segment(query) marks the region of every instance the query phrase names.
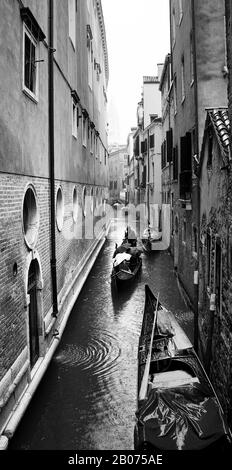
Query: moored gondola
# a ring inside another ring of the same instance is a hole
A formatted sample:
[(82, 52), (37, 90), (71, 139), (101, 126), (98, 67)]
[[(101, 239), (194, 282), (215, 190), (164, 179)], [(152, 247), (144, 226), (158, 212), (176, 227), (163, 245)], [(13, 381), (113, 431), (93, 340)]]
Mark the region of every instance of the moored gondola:
[(148, 286), (145, 286), (145, 301), (143, 321), (139, 343), (138, 362), (138, 405), (136, 415), (135, 438), (135, 449), (141, 451), (148, 450), (152, 451), (193, 450), (228, 450), (231, 446), (231, 438), (224, 414), (214, 389), (191, 343), (171, 312), (167, 310), (153, 294)]
[(149, 253), (156, 250), (159, 242), (162, 240), (162, 232), (157, 230), (152, 229), (150, 226), (149, 227), (145, 229), (141, 239), (143, 248), (145, 252)]
[(135, 233), (127, 227), (123, 241), (121, 245), (119, 246), (116, 245), (115, 250), (113, 256), (113, 267), (111, 277), (113, 281), (115, 281), (118, 286), (125, 286), (129, 283), (133, 281), (136, 277), (142, 266), (141, 251), (136, 245), (137, 243), (137, 238)]

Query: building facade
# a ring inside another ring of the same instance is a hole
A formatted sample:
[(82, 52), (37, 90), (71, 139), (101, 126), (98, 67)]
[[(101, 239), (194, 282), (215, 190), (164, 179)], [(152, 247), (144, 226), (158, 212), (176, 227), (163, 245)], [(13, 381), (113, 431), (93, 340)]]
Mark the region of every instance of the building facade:
[(134, 145), (134, 133), (136, 132), (137, 128), (131, 128), (131, 130), (127, 138), (127, 144), (128, 164), (128, 201), (132, 204), (136, 203), (135, 202), (135, 181), (134, 177), (135, 171), (135, 166)]
[[(161, 157), (162, 179), (162, 204), (170, 204), (170, 231), (171, 235), (170, 242), (170, 249), (173, 256), (175, 252), (174, 247), (174, 207), (177, 203), (179, 198), (178, 177), (178, 156), (173, 146), (174, 109), (174, 91), (172, 78), (171, 61), (171, 55), (167, 54), (164, 63), (163, 71), (161, 76), (160, 85), (162, 109), (162, 134)], [(174, 258), (174, 265), (176, 265), (176, 261)]]
[(230, 139), (231, 128), (227, 108), (213, 108), (207, 110), (207, 115), (198, 171), (200, 191), (200, 235), (199, 258), (199, 347), (207, 370), (226, 413), (229, 424), (232, 425), (232, 315), (231, 303), (232, 293), (231, 271), (232, 267), (231, 262), (232, 247), (231, 230), (232, 223), (231, 212), (232, 203), (231, 192), (231, 162)]
[(110, 203), (118, 201), (125, 202), (127, 201), (127, 186), (128, 164), (128, 159), (127, 146), (123, 145), (115, 145), (110, 148), (109, 155), (109, 199)]
[(173, 135), (173, 153), (178, 163), (178, 175), (173, 187), (178, 188), (179, 195), (173, 206), (174, 230), (173, 241), (175, 265), (180, 279), (192, 303), (197, 305), (196, 289), (194, 287), (194, 273), (198, 271), (198, 250), (199, 210), (199, 183), (195, 171), (195, 165), (198, 161), (202, 142), (206, 111), (206, 108), (211, 106), (218, 107), (227, 105), (227, 81), (225, 73), (225, 25), (224, 18), (225, 12), (223, 0), (206, 0), (202, 2), (198, 0), (187, 1), (181, 0), (170, 0), (171, 60), (174, 114)]
[(4, 46), (1, 51), (0, 62), (2, 73), (0, 92), (1, 117), (0, 122), (1, 147), (0, 156), (0, 240), (1, 250), (0, 273), (0, 315), (1, 321), (0, 344), (0, 448), (6, 447), (48, 364), (61, 336), (73, 304), (104, 241), (105, 225), (95, 230), (96, 224), (103, 212), (103, 203), (108, 197), (108, 162), (106, 106), (107, 102), (108, 64), (107, 47), (102, 8), (100, 0), (58, 2), (29, 0), (9, 2), (4, 0), (0, 4), (1, 42)]
[(143, 88), (141, 100), (138, 104), (137, 109), (137, 128), (134, 132), (133, 138), (134, 144), (133, 143), (134, 150), (133, 169), (130, 180), (130, 187), (133, 187), (134, 195), (130, 191), (130, 202), (133, 201), (136, 206), (142, 204), (144, 205), (146, 213), (146, 218), (151, 218), (150, 223), (157, 223), (157, 219), (152, 208), (155, 204), (161, 206), (161, 137), (162, 133), (161, 114), (161, 94), (159, 88), (163, 64), (158, 64), (158, 76), (143, 76)]

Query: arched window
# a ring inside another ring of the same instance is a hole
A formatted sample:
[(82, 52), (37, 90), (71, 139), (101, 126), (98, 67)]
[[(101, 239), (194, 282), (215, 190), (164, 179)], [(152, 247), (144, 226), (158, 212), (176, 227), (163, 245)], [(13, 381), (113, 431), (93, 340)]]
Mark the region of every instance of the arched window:
[(82, 192), (82, 212), (85, 218), (86, 216), (86, 186), (84, 186)]
[(38, 236), (39, 224), (39, 213), (36, 194), (34, 187), (31, 185), (29, 185), (25, 193), (23, 201), (23, 210), (22, 219), (24, 238), (27, 245), (29, 249), (33, 249), (36, 244)]
[(94, 192), (92, 187), (91, 189), (90, 195), (91, 199), (91, 213), (93, 213), (94, 207)]
[(78, 195), (76, 185), (73, 190), (73, 220), (75, 224), (77, 222), (78, 212)]
[(58, 230), (61, 231), (63, 227), (64, 213), (64, 203), (63, 192), (61, 187), (59, 187), (57, 191), (56, 198), (56, 221)]

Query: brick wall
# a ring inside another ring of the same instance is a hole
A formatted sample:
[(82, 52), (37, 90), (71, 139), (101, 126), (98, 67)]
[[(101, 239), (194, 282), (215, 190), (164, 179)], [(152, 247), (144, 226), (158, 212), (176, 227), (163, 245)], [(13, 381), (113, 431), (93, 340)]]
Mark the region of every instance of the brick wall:
[[(41, 265), (43, 284), (42, 297), (43, 309), (43, 318), (49, 312), (52, 306), (52, 292), (50, 262), (51, 253), (50, 246), (50, 185), (47, 179), (13, 175), (0, 174), (0, 254), (1, 258), (0, 269), (0, 381), (26, 345), (27, 341), (27, 321), (26, 298), (27, 274), (28, 268), (26, 263), (30, 251), (25, 243), (22, 225), (22, 211), (25, 189), (30, 182), (35, 189), (40, 217), (38, 237), (35, 249), (38, 254)], [(83, 185), (56, 181), (56, 188), (62, 186), (65, 207), (64, 212), (64, 228), (69, 226), (70, 232), (64, 230), (60, 232), (56, 229), (57, 284), (60, 297), (68, 290), (76, 269), (93, 240), (88, 240), (72, 238), (73, 228), (73, 189), (76, 185), (79, 203), (81, 206)], [(13, 265), (17, 263), (17, 275), (13, 276)], [(78, 223), (82, 223), (82, 211), (80, 207)], [(86, 185), (87, 195), (90, 195), (91, 187)]]

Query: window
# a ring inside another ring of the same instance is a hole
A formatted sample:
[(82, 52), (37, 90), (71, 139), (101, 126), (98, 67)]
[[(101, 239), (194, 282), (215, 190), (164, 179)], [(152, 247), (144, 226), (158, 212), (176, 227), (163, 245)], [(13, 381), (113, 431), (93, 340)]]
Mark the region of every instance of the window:
[(37, 240), (39, 228), (39, 213), (37, 200), (36, 193), (34, 188), (31, 184), (26, 190), (23, 202), (23, 215), (22, 213), (23, 230), (25, 241), (29, 249), (31, 249), (35, 247)]
[(182, 0), (179, 0), (179, 24), (180, 26), (183, 16), (183, 7)]
[(150, 136), (149, 143), (149, 147), (152, 148), (154, 148), (154, 134), (153, 134), (151, 135)]
[(61, 231), (63, 226), (64, 212), (64, 206), (63, 193), (61, 187), (59, 187), (57, 192), (56, 199), (56, 221), (58, 230)]
[(93, 214), (94, 208), (94, 193), (93, 188), (91, 188), (90, 197), (90, 209), (92, 214)]
[(90, 151), (92, 155), (94, 151), (94, 138), (93, 131), (91, 128), (90, 135)]
[(175, 75), (174, 80), (174, 113), (176, 116), (177, 112), (177, 79)]
[(72, 102), (72, 135), (76, 138), (77, 138), (77, 134), (78, 120), (78, 110), (77, 105), (73, 99)]
[(176, 22), (175, 15), (175, 11), (173, 8), (172, 15), (172, 47), (174, 47), (176, 38)]
[(23, 59), (24, 62), (23, 67), (23, 90), (27, 92), (30, 96), (38, 100), (38, 61), (37, 63), (38, 57), (38, 44), (34, 37), (29, 31), (24, 24), (23, 45), (24, 56)]
[(190, 84), (191, 86), (194, 82), (194, 63), (193, 46), (193, 35), (191, 31), (190, 38)]
[(99, 143), (97, 134), (95, 132), (95, 156), (97, 160), (99, 156)]
[(82, 119), (82, 143), (84, 147), (87, 147), (87, 120), (85, 116), (83, 114)]
[(77, 189), (78, 188), (74, 187), (73, 192), (73, 220), (75, 224), (77, 222), (78, 212), (78, 198)]
[(173, 180), (178, 180), (178, 147), (177, 144), (173, 150)]
[(90, 89), (92, 89), (93, 83), (93, 46), (92, 42), (93, 36), (92, 31), (90, 25), (87, 25), (87, 42), (88, 60), (88, 82)]
[(68, 7), (69, 25), (69, 36), (71, 40), (72, 44), (75, 50), (76, 44), (76, 0), (68, 0)]
[(99, 139), (99, 158), (100, 164), (102, 161), (103, 149), (101, 141)]
[(82, 212), (84, 216), (85, 218), (86, 216), (86, 212), (87, 214), (86, 207), (86, 188), (84, 185), (82, 192)]
[(184, 62), (184, 58), (182, 55), (181, 64), (181, 88), (182, 104), (185, 98), (185, 69)]

